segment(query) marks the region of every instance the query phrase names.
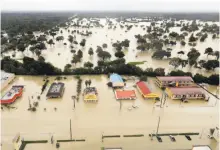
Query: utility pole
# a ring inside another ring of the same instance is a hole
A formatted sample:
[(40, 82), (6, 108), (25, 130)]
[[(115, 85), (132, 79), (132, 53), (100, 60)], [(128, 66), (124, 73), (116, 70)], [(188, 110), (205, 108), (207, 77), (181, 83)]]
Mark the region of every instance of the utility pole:
[(121, 111), (122, 104), (121, 100), (119, 100), (120, 102), (120, 109)]
[(70, 138), (72, 141), (72, 133), (71, 122), (71, 118), (70, 120)]
[(158, 133), (160, 122), (160, 117), (159, 115), (158, 126), (157, 124), (156, 136)]

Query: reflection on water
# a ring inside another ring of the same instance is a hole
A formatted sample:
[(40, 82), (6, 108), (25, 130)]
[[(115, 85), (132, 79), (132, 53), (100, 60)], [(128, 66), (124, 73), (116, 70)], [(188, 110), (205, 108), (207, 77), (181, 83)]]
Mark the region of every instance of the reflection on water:
[[(171, 149), (186, 148), (190, 149), (192, 145), (205, 144), (211, 145), (215, 150), (216, 143), (207, 139), (207, 134), (204, 134), (200, 140), (198, 136), (193, 137), (191, 142), (187, 141), (184, 137), (177, 137), (177, 143), (171, 143), (169, 137), (163, 138), (164, 143), (159, 144), (156, 140), (150, 141), (148, 134), (156, 131), (159, 115), (161, 118), (159, 133), (182, 132), (201, 132), (202, 128), (208, 131), (208, 128), (218, 125), (218, 102), (215, 106), (216, 99), (212, 96), (209, 102), (199, 101), (191, 101), (187, 104), (180, 105), (179, 101), (168, 99), (163, 110), (156, 106), (160, 103), (155, 103), (151, 100), (144, 100), (136, 89), (137, 100), (131, 101), (122, 101), (122, 108), (120, 111), (120, 103), (115, 98), (113, 90), (107, 86), (108, 78), (104, 76), (80, 76), (83, 80), (82, 85), (82, 91), (85, 87), (84, 81), (90, 79), (92, 82), (91, 86), (95, 86), (99, 94), (99, 99), (98, 103), (84, 103), (82, 93), (74, 109), (74, 103), (71, 96), (76, 95), (76, 90), (77, 80), (72, 76), (65, 76), (68, 78), (60, 80), (65, 84), (65, 89), (63, 97), (59, 99), (46, 99), (46, 94), (50, 86), (54, 81), (56, 77), (49, 77), (50, 82), (38, 101), (37, 97), (41, 91), (42, 86), (44, 82), (43, 77), (29, 76), (17, 76), (16, 80), (3, 91), (2, 95), (13, 85), (25, 85), (25, 89), (22, 97), (13, 104), (17, 109), (8, 110), (4, 108), (1, 113), (2, 136), (3, 150), (13, 150), (11, 140), (17, 132), (21, 133), (25, 140), (40, 140), (45, 139), (50, 141), (51, 134), (55, 140), (70, 138), (70, 130), (69, 123), (71, 118), (72, 122), (72, 128), (73, 138), (78, 139), (86, 139), (86, 143), (61, 143), (60, 149), (72, 150), (73, 148), (82, 150), (86, 149), (99, 149), (103, 146), (110, 147), (122, 147), (127, 150), (134, 149), (145, 150), (146, 148), (160, 150), (164, 148)], [(105, 139), (103, 144), (101, 141), (101, 134), (108, 135), (117, 134), (121, 135), (130, 134), (144, 134), (145, 136), (141, 138), (131, 138), (109, 139)], [(28, 145), (26, 149), (35, 150), (39, 149), (56, 150), (55, 145), (45, 144)], [(29, 104), (29, 98), (32, 104), (35, 100), (40, 102), (36, 112), (27, 111)], [(148, 81), (151, 89), (161, 95), (161, 91), (154, 83), (154, 78), (149, 78)], [(136, 81), (128, 80), (127, 84), (130, 88)], [(127, 110), (134, 104), (139, 107), (131, 110)], [(214, 91), (217, 88), (213, 86), (209, 88)], [(53, 110), (56, 106), (57, 110)]]
[[(95, 27), (88, 30), (92, 32), (92, 35), (88, 37), (84, 37), (77, 34), (75, 39), (79, 42), (84, 38), (86, 39), (86, 44), (84, 48), (79, 45), (74, 45), (75, 50), (81, 49), (83, 52), (83, 57), (82, 62), (72, 66), (77, 67), (83, 66), (84, 62), (90, 61), (96, 66), (98, 58), (95, 52), (94, 56), (89, 56), (88, 51), (91, 46), (94, 51), (96, 50), (97, 46), (102, 46), (103, 43), (105, 43), (109, 46), (105, 49), (112, 55), (112, 60), (116, 58), (114, 55), (115, 51), (112, 45), (113, 42), (120, 41), (126, 39), (130, 40), (130, 46), (128, 49), (122, 50), (126, 53), (125, 58), (127, 62), (136, 61), (147, 61), (147, 63), (139, 66), (144, 69), (150, 67), (154, 68), (161, 67), (165, 68), (167, 73), (168, 72), (174, 69), (169, 64), (169, 60), (155, 60), (151, 58), (153, 51), (145, 52), (141, 52), (136, 50), (137, 44), (134, 35), (140, 34), (142, 35), (146, 34), (146, 30), (144, 30), (140, 27), (141, 25), (148, 26), (150, 25), (150, 22), (140, 22), (137, 27), (133, 26), (129, 32), (125, 32), (125, 28), (121, 29), (119, 24), (117, 24), (117, 28), (115, 30), (111, 29), (108, 29), (108, 25), (103, 28), (97, 28)], [(71, 53), (69, 48), (70, 44), (68, 41), (68, 35), (70, 35), (72, 30), (86, 31), (86, 29), (79, 27), (70, 27), (66, 30), (63, 28), (59, 29), (63, 31), (62, 35), (60, 32), (54, 37), (55, 46), (51, 46), (47, 44), (47, 50), (42, 51), (42, 56), (45, 57), (46, 61), (51, 63), (57, 67), (63, 69), (66, 64), (71, 63), (72, 58), (73, 54)], [(198, 49), (201, 54), (199, 58), (205, 60), (214, 58), (214, 56), (208, 56), (203, 53), (207, 47), (212, 47), (214, 51), (219, 49), (219, 39), (212, 39), (212, 35), (209, 34), (207, 39), (203, 42), (197, 42), (196, 49)], [(190, 47), (187, 43), (186, 46), (181, 46), (179, 41), (176, 46), (169, 47), (173, 49), (171, 53), (173, 57), (181, 57), (177, 55), (177, 51), (183, 51), (186, 53), (180, 58), (187, 59), (187, 54), (190, 50), (191, 46)], [(184, 71), (188, 71), (194, 73), (201, 73), (207, 75), (213, 74), (213, 71), (207, 71), (203, 69), (202, 70), (193, 68), (187, 66), (184, 68), (178, 68)], [(32, 54), (29, 50), (24, 51), (24, 55), (37, 58), (36, 56)], [(180, 33), (180, 27), (170, 27), (170, 32), (174, 31)], [(64, 36), (64, 41), (57, 42), (55, 41), (56, 37), (61, 35)], [(100, 22), (104, 25), (106, 24), (106, 19), (101, 19)], [(17, 53), (17, 58), (22, 57), (22, 53)], [(188, 38), (191, 34), (190, 32), (186, 39), (186, 43), (188, 42)], [(115, 19), (111, 19), (112, 23), (116, 23)], [(195, 32), (195, 34), (200, 31), (203, 27), (199, 27), (200, 30)], [(51, 36), (46, 37), (48, 40), (52, 38)], [(9, 52), (4, 55), (11, 55), (11, 52)], [(35, 35), (39, 35), (42, 33), (35, 33)], [(214, 70), (217, 74), (218, 69)], [(200, 21), (201, 25), (205, 23)], [(165, 45), (163, 49), (168, 48)], [(133, 23), (125, 23), (129, 25)], [(62, 44), (67, 42), (67, 45)], [(85, 24), (88, 22), (86, 21), (83, 23)], [(218, 21), (214, 23), (219, 24)], [(72, 20), (76, 22), (76, 19)], [(158, 23), (162, 23), (159, 20)], [(209, 21), (208, 24), (212, 24)], [(186, 22), (192, 22), (190, 21), (185, 21)], [(68, 29), (70, 31), (68, 34)], [(60, 55), (57, 54), (60, 53)]]

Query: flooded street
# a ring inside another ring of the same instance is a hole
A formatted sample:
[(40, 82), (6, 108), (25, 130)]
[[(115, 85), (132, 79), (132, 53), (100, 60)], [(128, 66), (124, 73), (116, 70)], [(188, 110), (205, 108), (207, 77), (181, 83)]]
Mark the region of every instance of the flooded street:
[[(126, 28), (121, 29), (119, 23), (116, 24), (116, 20), (112, 18), (110, 20), (118, 27), (115, 29), (108, 29), (108, 26), (106, 24), (106, 19), (101, 18), (99, 22), (104, 26), (104, 28), (92, 27), (94, 28), (87, 29), (80, 27), (69, 27), (68, 29), (60, 28), (60, 30), (57, 34), (53, 40), (52, 36), (47, 36), (47, 40), (52, 39), (55, 43), (55, 45), (50, 45), (45, 43), (48, 49), (42, 51), (42, 55), (46, 61), (51, 63), (58, 68), (63, 69), (66, 64), (70, 64), (74, 53), (71, 53), (69, 48), (70, 44), (68, 40), (68, 35), (71, 35), (71, 31), (75, 30), (79, 30), (79, 32), (88, 30), (92, 32), (92, 35), (88, 36), (88, 37), (77, 34), (72, 34), (76, 36), (76, 40), (79, 43), (82, 39), (86, 39), (86, 45), (82, 48), (79, 44), (73, 46), (75, 50), (81, 49), (83, 51), (83, 55), (82, 62), (76, 64), (76, 66), (72, 64), (73, 68), (83, 66), (84, 62), (90, 61), (96, 66), (99, 59), (95, 53), (97, 46), (101, 46), (105, 43), (109, 46), (103, 49), (112, 54), (111, 60), (117, 59), (114, 54), (116, 50), (112, 47), (112, 43), (126, 39), (130, 40), (130, 44), (129, 48), (122, 50), (125, 54), (125, 58), (126, 62), (141, 61), (148, 61), (143, 64), (138, 66), (144, 69), (149, 67), (156, 68), (160, 67), (165, 68), (166, 73), (171, 71), (175, 68), (169, 65), (169, 60), (166, 59), (162, 60), (156, 60), (151, 58), (154, 51), (153, 50), (142, 52), (136, 49), (137, 45), (136, 38), (133, 36), (138, 34), (143, 35), (147, 33), (141, 26), (144, 25), (143, 27), (150, 26), (150, 22), (140, 22), (136, 24), (137, 26), (133, 25), (135, 24), (126, 22), (125, 24), (134, 26), (128, 31), (126, 32)], [(204, 52), (207, 47), (211, 47), (214, 51), (219, 49), (219, 39), (212, 39), (212, 35), (208, 33), (208, 38), (203, 42), (197, 41), (196, 49), (198, 49), (201, 54), (198, 59), (201, 60), (213, 59), (214, 56), (208, 56)], [(188, 45), (188, 39), (191, 34), (190, 32), (185, 40), (187, 45), (181, 46), (180, 42), (173, 46), (164, 46), (163, 49), (172, 48), (171, 57), (179, 57), (183, 59), (187, 59), (187, 54), (192, 47)], [(207, 71), (204, 69), (199, 69), (193, 68), (187, 65), (185, 68), (179, 67), (180, 70), (192, 72), (193, 74), (198, 73), (209, 76), (214, 73), (218, 73), (219, 69), (218, 68), (214, 71)], [(23, 55), (37, 58), (37, 56), (28, 50), (28, 48), (24, 51), (24, 55), (22, 52), (17, 52), (15, 59), (23, 58)], [(173, 32), (181, 33), (181, 27), (171, 27), (170, 32), (175, 31)], [(62, 36), (60, 35), (64, 36), (64, 41), (60, 41), (58, 42), (55, 40), (57, 36)], [(94, 55), (89, 57), (88, 51), (91, 46), (94, 51)], [(180, 56), (176, 53), (180, 51), (184, 51), (186, 53), (184, 55)], [(12, 52), (7, 52), (3, 55), (12, 55)], [(198, 33), (202, 28), (200, 26), (198, 31), (194, 32), (194, 34)], [(83, 24), (87, 24), (88, 20), (84, 20)], [(183, 20), (185, 23), (189, 22), (191, 23), (192, 21)], [(73, 21), (74, 23), (79, 18), (74, 18)], [(34, 33), (38, 36), (44, 33)], [(200, 21), (198, 23), (204, 24), (204, 22)], [(218, 25), (219, 25), (219, 22), (213, 22)], [(214, 24), (211, 22), (206, 22), (209, 24)], [(64, 33), (60, 34), (61, 29)], [(180, 23), (178, 20), (174, 23)], [(155, 23), (162, 23), (159, 21)], [(168, 36), (168, 33), (164, 34)], [(64, 45), (65, 42), (68, 45)], [(70, 30), (70, 32), (67, 31)]]
[[(44, 84), (43, 77), (29, 76), (16, 76), (15, 81), (11, 84), (1, 93), (2, 95), (14, 85), (25, 85), (22, 97), (17, 100), (12, 106), (17, 107), (17, 109), (10, 109), (4, 108), (1, 112), (1, 126), (2, 150), (13, 150), (12, 140), (16, 133), (20, 132), (24, 140), (49, 140), (48, 144), (33, 144), (27, 145), (25, 150), (37, 150), (41, 149), (50, 150), (56, 150), (55, 144), (51, 145), (50, 142), (51, 135), (53, 135), (55, 140), (70, 139), (70, 118), (72, 123), (71, 127), (72, 131), (73, 139), (85, 139), (85, 142), (78, 142), (60, 143), (60, 149), (70, 150), (74, 149), (85, 150), (100, 150), (101, 147), (123, 147), (124, 150), (130, 150), (134, 149), (138, 150), (155, 149), (153, 150), (184, 149), (189, 149), (194, 145), (209, 145), (214, 150), (218, 150), (218, 143), (214, 140), (209, 140), (207, 137), (209, 128), (214, 127), (218, 125), (219, 117), (219, 103), (217, 99), (210, 95), (210, 102), (193, 100), (182, 104), (177, 100), (172, 100), (168, 99), (164, 108), (158, 107), (159, 103), (154, 104), (154, 100), (144, 100), (135, 87), (137, 98), (136, 100), (126, 100), (122, 101), (122, 106), (120, 111), (120, 103), (116, 100), (112, 89), (106, 85), (109, 81), (107, 76), (101, 75), (99, 76), (81, 76), (82, 81), (82, 91), (85, 87), (84, 81), (90, 78), (92, 82), (91, 86), (95, 86), (98, 89), (99, 99), (98, 103), (84, 103), (81, 92), (79, 101), (76, 104), (74, 110), (74, 103), (71, 97), (76, 94), (77, 79), (72, 76), (65, 76), (68, 78), (60, 80), (65, 84), (65, 90), (62, 98), (54, 99), (46, 99), (46, 94), (50, 86), (54, 81), (56, 77), (49, 77), (49, 83), (39, 101), (37, 98), (41, 91), (42, 85)], [(162, 137), (164, 143), (159, 143), (155, 138), (152, 142), (147, 134), (156, 133), (159, 115), (160, 119), (159, 133), (168, 133), (197, 132), (202, 133), (201, 136), (191, 136), (192, 141), (188, 141), (185, 137), (181, 136), (176, 137), (177, 142), (172, 143), (168, 137)], [(154, 78), (148, 78), (148, 83), (152, 91), (162, 95), (162, 91), (154, 84)], [(29, 106), (29, 98), (31, 102), (38, 101), (39, 105), (36, 112), (31, 112), (27, 110)], [(101, 140), (102, 135), (121, 135), (121, 138), (112, 138)], [(122, 137), (128, 134), (144, 134), (144, 137), (132, 138)], [(127, 83), (127, 88), (131, 88), (138, 81), (130, 80)], [(216, 86), (209, 86), (210, 92), (216, 93)], [(128, 110), (134, 104), (139, 107)], [(55, 111), (55, 107), (58, 109)]]

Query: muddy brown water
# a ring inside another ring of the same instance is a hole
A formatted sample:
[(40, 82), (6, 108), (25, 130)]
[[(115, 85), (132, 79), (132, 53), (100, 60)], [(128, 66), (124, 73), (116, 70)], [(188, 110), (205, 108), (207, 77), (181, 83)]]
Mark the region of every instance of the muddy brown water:
[[(109, 52), (112, 55), (111, 60), (115, 59), (114, 55), (115, 51), (112, 45), (113, 42), (120, 41), (126, 39), (130, 40), (130, 47), (124, 50), (126, 62), (139, 61), (148, 61), (143, 64), (138, 66), (144, 69), (150, 67), (154, 68), (161, 67), (165, 68), (167, 73), (175, 69), (171, 66), (169, 66), (169, 60), (156, 60), (151, 58), (153, 50), (145, 52), (141, 52), (136, 50), (137, 44), (134, 35), (140, 34), (143, 35), (147, 32), (140, 27), (141, 25), (148, 26), (151, 24), (148, 22), (139, 22), (137, 27), (133, 26), (129, 32), (125, 32), (125, 28), (121, 29), (118, 23), (116, 30), (108, 29), (108, 26), (104, 26), (104, 28), (99, 28), (95, 27), (88, 30), (92, 32), (92, 36), (86, 37), (76, 34), (76, 39), (79, 43), (84, 37), (86, 40), (86, 44), (84, 48), (79, 45), (75, 45), (75, 50), (82, 49), (83, 53), (82, 63), (77, 63), (76, 67), (73, 63), (72, 68), (83, 66), (84, 62), (90, 61), (95, 65), (97, 65), (98, 58), (95, 52), (97, 46), (101, 46), (105, 42), (108, 46), (105, 50)], [(45, 57), (46, 61), (51, 63), (58, 68), (63, 69), (66, 64), (71, 63), (72, 58), (73, 54), (71, 53), (69, 48), (70, 44), (68, 41), (68, 35), (72, 34), (67, 32), (68, 30), (61, 28), (63, 32), (62, 34), (59, 32), (54, 38), (55, 45), (49, 46), (51, 45), (46, 44), (47, 50), (42, 51), (42, 56)], [(199, 50), (202, 55), (198, 58), (203, 60), (212, 59), (216, 58), (213, 56), (208, 56), (203, 53), (207, 47), (211, 47), (215, 50), (219, 50), (219, 39), (212, 39), (212, 35), (210, 33), (207, 39), (203, 42), (197, 42), (195, 48)], [(180, 57), (183, 59), (187, 59), (187, 54), (192, 47), (187, 44), (185, 46), (181, 46), (179, 41), (176, 46), (169, 47), (173, 49), (172, 51), (172, 57)], [(214, 71), (207, 71), (203, 69), (198, 69), (187, 66), (183, 68), (179, 67), (178, 69), (191, 72), (194, 74), (196, 73), (200, 73), (208, 76), (209, 75), (214, 73), (218, 73), (219, 69), (217, 69)], [(27, 49), (23, 54), (20, 52), (16, 52), (16, 59), (22, 58), (25, 54), (25, 56), (33, 57), (37, 59), (38, 58)], [(73, 30), (86, 31), (86, 29), (79, 27), (71, 27), (67, 28), (71, 31)], [(170, 27), (170, 32), (174, 31), (180, 33), (181, 33), (180, 28), (182, 27)], [(64, 41), (56, 42), (55, 38), (60, 35), (64, 36)], [(94, 55), (89, 57), (88, 51), (91, 46), (94, 51)], [(106, 19), (102, 18), (104, 19), (100, 19), (100, 24), (106, 25)], [(183, 51), (186, 53), (182, 56), (180, 56), (176, 53), (179, 51)], [(11, 56), (13, 52), (4, 53), (5, 56), (9, 55)], [(191, 34), (190, 32), (185, 41), (188, 43), (188, 39)], [(203, 28), (199, 26), (200, 30), (195, 32), (195, 34)], [(51, 36), (47, 36), (48, 40), (52, 38)], [(43, 33), (35, 33), (36, 36)], [(164, 46), (163, 49), (165, 49), (170, 46)], [(192, 21), (184, 20), (185, 23)], [(115, 23), (115, 19), (110, 19)], [(199, 23), (204, 24), (204, 22), (199, 21)], [(214, 24), (211, 22), (206, 22), (209, 24)], [(62, 44), (66, 41), (67, 45)], [(215, 23), (219, 25), (218, 21), (213, 23)], [(83, 24), (87, 23), (86, 19)], [(129, 25), (133, 23), (125, 23)], [(75, 22), (76, 18), (72, 20)], [(158, 23), (162, 23), (159, 20)], [(60, 55), (57, 54), (60, 53)]]
[[(219, 103), (212, 95), (209, 102), (192, 100), (188, 103), (181, 104), (178, 100), (172, 100), (168, 99), (164, 108), (158, 107), (159, 103), (154, 104), (154, 100), (144, 100), (138, 91), (134, 88), (138, 99), (132, 101), (128, 100), (122, 101), (122, 107), (120, 111), (120, 102), (115, 100), (114, 91), (105, 84), (108, 82), (107, 76), (102, 75), (98, 76), (80, 76), (83, 80), (82, 85), (82, 91), (85, 87), (84, 81), (87, 79), (92, 79), (92, 86), (96, 86), (99, 94), (99, 99), (98, 103), (85, 103), (81, 94), (78, 102), (76, 102), (75, 109), (73, 109), (73, 101), (71, 96), (76, 95), (76, 88), (77, 80), (72, 76), (67, 76), (66, 80), (62, 79), (61, 82), (65, 83), (65, 90), (62, 98), (54, 99), (46, 99), (46, 94), (51, 83), (54, 82), (55, 77), (49, 77), (50, 82), (42, 95), (40, 100), (36, 99), (40, 92), (44, 82), (43, 77), (27, 76), (17, 76), (14, 82), (11, 84), (1, 93), (2, 95), (14, 85), (25, 85), (24, 91), (22, 97), (17, 100), (12, 106), (17, 107), (17, 109), (6, 110), (5, 106), (1, 113), (1, 134), (2, 150), (13, 150), (12, 139), (19, 131), (24, 140), (48, 140), (49, 144), (37, 144), (27, 145), (26, 150), (36, 150), (40, 149), (55, 150), (55, 144), (51, 145), (50, 142), (51, 135), (53, 135), (55, 140), (66, 139), (70, 139), (70, 127), (69, 123), (71, 118), (72, 124), (72, 133), (73, 139), (86, 139), (86, 142), (60, 143), (60, 149), (71, 150), (71, 149), (88, 150), (100, 150), (101, 147), (123, 147), (124, 150), (130, 150), (135, 149), (139, 150), (152, 149), (158, 150), (179, 149), (189, 149), (194, 145), (210, 145), (214, 150), (218, 150), (218, 143), (207, 138), (208, 133), (208, 129), (217, 125), (219, 120)], [(168, 137), (162, 137), (164, 143), (159, 143), (155, 138), (152, 142), (147, 134), (156, 133), (159, 115), (161, 119), (159, 129), (159, 133), (199, 132), (202, 136), (191, 136), (193, 141), (188, 141), (185, 137), (179, 136), (176, 137), (177, 142), (172, 143)], [(101, 138), (102, 135), (115, 135), (144, 134), (144, 137), (134, 138), (122, 138), (105, 139), (102, 143)], [(154, 78), (149, 78), (148, 83), (152, 91), (161, 95), (162, 91), (154, 84)], [(36, 112), (27, 111), (29, 104), (29, 96), (32, 102), (38, 101), (39, 105)], [(132, 89), (137, 80), (129, 80), (127, 83), (127, 88)], [(216, 92), (216, 86), (208, 86), (210, 92)], [(128, 110), (133, 105), (139, 108)], [(57, 110), (53, 110), (56, 106)]]

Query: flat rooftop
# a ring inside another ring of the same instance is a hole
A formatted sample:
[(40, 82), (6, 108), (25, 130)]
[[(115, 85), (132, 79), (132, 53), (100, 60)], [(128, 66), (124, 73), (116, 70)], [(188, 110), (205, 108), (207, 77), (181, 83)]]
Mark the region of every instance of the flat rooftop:
[(115, 91), (116, 99), (136, 99), (136, 95), (134, 90), (117, 90)]
[(160, 80), (161, 81), (193, 81), (193, 79), (189, 76), (157, 76), (156, 78)]
[(47, 96), (57, 96), (61, 95), (62, 91), (64, 87), (64, 83), (59, 82), (57, 83), (52, 83), (48, 91)]
[(167, 88), (171, 90), (170, 91), (174, 94), (181, 94), (179, 95), (184, 94), (204, 94), (205, 93), (203, 89), (198, 87), (176, 87), (172, 88)]
[(10, 100), (17, 94), (19, 94), (20, 90), (23, 89), (24, 86), (13, 86), (1, 99), (1, 101), (5, 101)]
[(14, 74), (5, 72), (6, 71), (1, 70), (1, 84), (2, 84), (8, 80), (10, 78), (14, 76)]

